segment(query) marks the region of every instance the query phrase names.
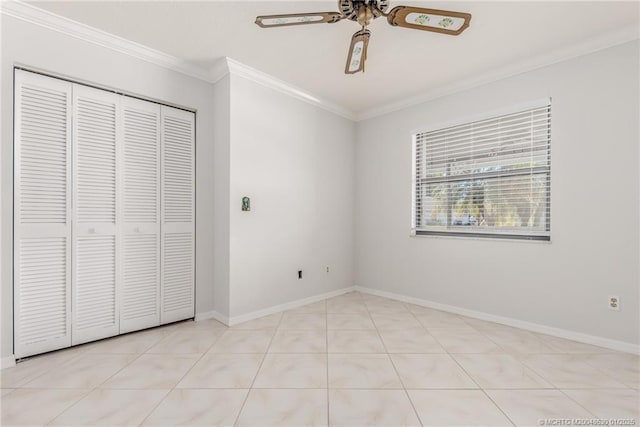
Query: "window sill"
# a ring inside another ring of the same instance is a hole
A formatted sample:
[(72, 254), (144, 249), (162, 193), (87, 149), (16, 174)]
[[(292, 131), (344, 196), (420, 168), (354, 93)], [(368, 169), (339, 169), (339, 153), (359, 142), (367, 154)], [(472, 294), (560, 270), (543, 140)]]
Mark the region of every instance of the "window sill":
[(549, 245), (552, 243), (551, 239), (546, 240), (544, 239), (532, 239), (512, 237), (479, 236), (477, 235), (451, 234), (418, 234), (411, 230), (409, 237), (412, 238), (420, 238), (443, 239), (460, 239), (465, 240), (488, 241), (496, 241), (518, 243), (542, 244)]

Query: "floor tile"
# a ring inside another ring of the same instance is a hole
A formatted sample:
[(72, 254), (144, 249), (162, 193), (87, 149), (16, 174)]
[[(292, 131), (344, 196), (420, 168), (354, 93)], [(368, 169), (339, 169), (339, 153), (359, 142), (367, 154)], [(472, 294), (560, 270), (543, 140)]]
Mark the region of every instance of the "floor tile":
[(479, 388), (476, 384), (454, 360), (451, 356), (444, 354), (392, 354), (391, 358), (406, 389), (435, 389), (439, 388), (448, 389), (470, 389)]
[(552, 336), (541, 334), (537, 334), (535, 335), (546, 344), (558, 351), (563, 353), (576, 354), (590, 354), (613, 353), (614, 351), (609, 349), (587, 344)]
[(263, 355), (257, 354), (212, 354), (210, 353), (203, 356), (180, 382), (177, 387), (180, 388), (250, 388), (263, 358)]
[(507, 352), (517, 354), (538, 354), (559, 353), (559, 351), (547, 344), (535, 334), (530, 332), (514, 328), (506, 327), (500, 327), (484, 331), (485, 335), (501, 347)]
[(504, 352), (499, 346), (479, 332), (468, 329), (460, 329), (444, 328), (442, 329), (430, 329), (429, 332), (442, 346), (448, 353), (493, 353)]
[(483, 388), (495, 388), (499, 389), (506, 388), (523, 389), (532, 388), (553, 388), (553, 386), (510, 354), (456, 354), (452, 356), (474, 380)]
[(178, 330), (165, 337), (155, 345), (148, 350), (147, 353), (160, 354), (204, 354), (225, 331), (221, 329), (214, 329), (212, 330)]
[(637, 390), (627, 389), (610, 389), (588, 390), (570, 389), (572, 390), (561, 390), (572, 399), (599, 418), (608, 419), (614, 418), (619, 419), (636, 419), (636, 422), (640, 421), (640, 394)]
[(18, 389), (7, 395), (2, 397), (2, 408), (0, 418), (0, 425), (5, 426), (36, 426), (43, 425), (49, 422), (88, 393), (88, 390), (70, 389), (59, 390), (49, 389)]
[(421, 324), (417, 320), (414, 315), (408, 312), (404, 313), (386, 313), (372, 312), (371, 317), (377, 329), (382, 330), (401, 330), (413, 328), (421, 328)]
[(582, 358), (584, 362), (596, 368), (616, 380), (636, 389), (640, 388), (640, 356), (631, 354), (621, 353), (612, 353), (610, 354), (589, 355)]
[(327, 426), (327, 391), (322, 389), (252, 389), (238, 419), (237, 426)]
[(196, 362), (201, 357), (199, 355), (167, 354), (144, 354), (137, 359), (106, 382), (102, 387), (123, 389), (127, 388), (136, 389), (169, 389), (174, 387)]
[(400, 302), (389, 300), (368, 300), (370, 301), (365, 301), (365, 305), (370, 313), (378, 313), (397, 314), (408, 313), (408, 311), (404, 304)]
[(370, 389), (403, 388), (392, 362), (387, 354), (328, 354), (329, 388)]
[(352, 330), (367, 329), (365, 330), (376, 329), (368, 313), (361, 314), (351, 313), (343, 313), (341, 314), (331, 313), (327, 315), (327, 328), (331, 330)]
[(128, 354), (83, 354), (79, 358), (75, 359), (70, 363), (56, 367), (45, 374), (26, 384), (25, 387), (32, 388), (76, 388), (89, 389), (97, 387), (118, 372), (127, 366), (139, 356)]
[(77, 358), (84, 354), (84, 351), (79, 351), (77, 347), (58, 351), (43, 355), (33, 357), (17, 363), (16, 366), (0, 370), (0, 387), (5, 388), (20, 387), (40, 376), (54, 370), (64, 364), (73, 362)]
[(96, 389), (62, 413), (50, 424), (64, 426), (138, 426), (145, 418), (166, 395), (169, 390), (118, 390)]
[(352, 390), (330, 389), (329, 394), (329, 417), (331, 426), (419, 426), (420, 422), (404, 390)]
[(339, 297), (327, 300), (327, 313), (340, 314), (363, 314), (368, 315), (369, 313), (366, 306), (362, 300), (358, 299), (342, 299)]
[(262, 353), (266, 352), (269, 345), (274, 334), (274, 330), (226, 330), (210, 349), (208, 353)]
[(99, 341), (98, 342), (86, 344), (87, 348), (87, 353), (110, 354), (140, 354), (144, 353), (169, 334), (161, 330), (153, 329), (155, 330), (132, 333), (121, 336)]
[(445, 353), (444, 348), (436, 341), (437, 340), (422, 328), (411, 328), (411, 329), (387, 331), (379, 331), (387, 351), (390, 353)]
[(464, 321), (474, 329), (478, 331), (486, 331), (491, 330), (505, 326), (497, 323), (464, 316), (461, 316)]
[(254, 385), (255, 388), (327, 388), (327, 359), (325, 354), (267, 354), (256, 377)]
[(369, 293), (361, 293), (361, 300), (366, 303), (369, 304), (373, 304), (377, 303), (384, 304), (384, 303), (403, 304), (401, 302)]
[(586, 363), (584, 357), (577, 355), (555, 354), (539, 354), (529, 356), (522, 360), (525, 364), (555, 386), (559, 388), (625, 388), (625, 385), (617, 381), (590, 365)]
[(510, 421), (482, 390), (407, 390), (423, 426), (467, 426), (476, 425), (497, 426), (512, 425)]
[(282, 317), (282, 313), (277, 313), (265, 316), (252, 320), (235, 325), (231, 326), (230, 329), (250, 330), (265, 329), (276, 329), (278, 326)]
[(422, 325), (424, 327), (428, 329), (433, 328), (454, 328), (458, 329), (463, 328), (472, 328), (459, 316), (454, 314), (433, 310), (430, 312), (426, 312), (418, 314), (414, 314), (417, 319)]
[(285, 312), (279, 325), (279, 329), (311, 330), (326, 330), (326, 315), (317, 313), (305, 314), (298, 314)]
[(588, 419), (595, 417), (561, 392), (557, 390), (488, 390), (487, 394), (510, 419), (517, 425), (527, 426), (540, 425), (540, 420), (551, 419), (569, 419), (573, 418)]
[(246, 322), (229, 328), (214, 320), (180, 322), (80, 346), (31, 359), (1, 372), (2, 425), (39, 425), (50, 422), (55, 425), (217, 425), (307, 425), (341, 425), (358, 426), (381, 425), (482, 425), (537, 424), (540, 418), (625, 419), (639, 418), (640, 357), (633, 355), (371, 295), (353, 292)]
[(329, 353), (384, 353), (385, 349), (377, 331), (359, 330), (331, 330), (327, 332), (328, 342), (328, 349)]
[(325, 353), (327, 348), (327, 343), (326, 332), (322, 330), (278, 330), (275, 335), (269, 349), (269, 353)]
[(198, 320), (200, 321), (189, 320), (169, 325), (175, 330), (192, 330), (196, 331), (207, 330), (213, 331), (214, 330), (224, 330), (228, 329), (228, 326), (214, 319), (207, 319), (205, 320)]
[(419, 314), (424, 314), (424, 313), (433, 311), (433, 309), (432, 309), (414, 304), (409, 303), (405, 303), (405, 306), (410, 313)]
[(294, 309), (288, 310), (284, 313), (299, 314), (326, 314), (326, 301), (323, 300), (318, 302), (305, 305)]
[(142, 425), (149, 426), (232, 426), (236, 420), (248, 392), (246, 389), (173, 389), (147, 418)]

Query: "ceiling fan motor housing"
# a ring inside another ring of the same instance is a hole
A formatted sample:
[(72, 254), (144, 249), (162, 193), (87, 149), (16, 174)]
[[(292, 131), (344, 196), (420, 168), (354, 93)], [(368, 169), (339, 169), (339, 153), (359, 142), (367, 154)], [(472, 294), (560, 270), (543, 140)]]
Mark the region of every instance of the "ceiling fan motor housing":
[(358, 22), (362, 25), (364, 25), (361, 21), (366, 18), (366, 12), (371, 13), (369, 20), (374, 19), (384, 14), (389, 7), (389, 0), (339, 0), (339, 8), (341, 12), (347, 19)]

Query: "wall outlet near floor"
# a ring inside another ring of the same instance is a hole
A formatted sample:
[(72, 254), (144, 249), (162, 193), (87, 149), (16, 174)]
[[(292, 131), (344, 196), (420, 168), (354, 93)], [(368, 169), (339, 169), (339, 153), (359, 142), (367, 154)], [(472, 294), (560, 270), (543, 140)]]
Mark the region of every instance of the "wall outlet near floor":
[(302, 279), (302, 270), (299, 270), (298, 273), (298, 279)]
[(329, 273), (330, 271), (329, 266), (326, 266), (326, 273)]
[(609, 296), (609, 301), (608, 306), (609, 304), (609, 309), (617, 311), (621, 310), (620, 309), (620, 298), (617, 296)]

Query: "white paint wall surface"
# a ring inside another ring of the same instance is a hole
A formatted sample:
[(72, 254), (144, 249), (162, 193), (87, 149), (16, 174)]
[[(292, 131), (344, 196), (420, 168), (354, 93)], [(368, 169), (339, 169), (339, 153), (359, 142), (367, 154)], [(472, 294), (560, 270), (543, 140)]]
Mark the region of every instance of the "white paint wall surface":
[[(359, 123), (356, 153), (356, 284), (380, 290), (635, 344), (639, 343), (639, 262), (639, 96), (639, 43), (635, 41), (438, 99), (394, 113)], [(553, 98), (552, 115), (552, 243), (429, 237), (409, 238), (411, 199), (411, 134), (418, 129), (505, 108), (549, 96)], [(607, 309), (608, 295), (620, 295), (622, 309), (618, 312)]]
[[(231, 75), (230, 263), (230, 316), (237, 316), (299, 299), (317, 295), (353, 285), (353, 217), (355, 124), (351, 121), (238, 76)], [(251, 212), (241, 212), (241, 199), (244, 195), (251, 198)], [(297, 279), (297, 270), (303, 270), (303, 279)]]
[(213, 308), (220, 316), (229, 317), (229, 301), (230, 237), (230, 149), (231, 127), (230, 104), (231, 77), (227, 75), (215, 83), (213, 100), (214, 142), (213, 165), (214, 181), (213, 192), (208, 194), (207, 197), (213, 196), (214, 201), (213, 206), (214, 211), (213, 220), (214, 231), (213, 248), (213, 263), (214, 269), (213, 292)]
[(1, 326), (0, 357), (11, 356), (13, 344), (12, 229), (13, 125), (13, 68), (15, 64), (30, 67), (105, 87), (114, 88), (144, 97), (197, 109), (196, 144), (196, 314), (213, 310), (213, 202), (212, 191), (214, 178), (212, 165), (213, 159), (213, 119), (214, 111), (213, 98), (214, 90), (213, 85), (117, 52), (38, 26), (1, 14), (1, 69), (2, 79), (0, 89), (1, 101), (0, 108), (2, 128), (0, 151), (1, 187), (0, 223), (2, 240), (0, 248), (1, 280), (0, 320)]

